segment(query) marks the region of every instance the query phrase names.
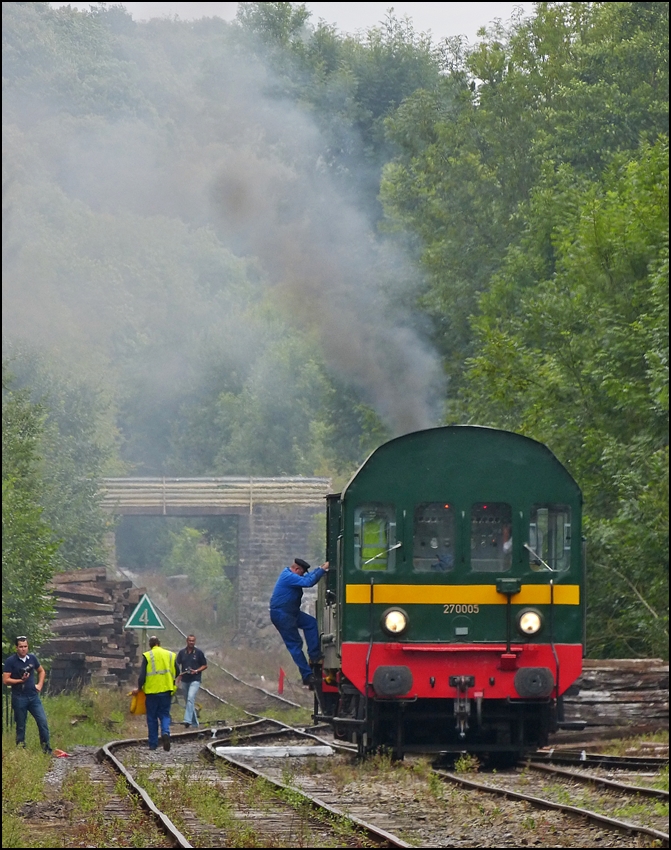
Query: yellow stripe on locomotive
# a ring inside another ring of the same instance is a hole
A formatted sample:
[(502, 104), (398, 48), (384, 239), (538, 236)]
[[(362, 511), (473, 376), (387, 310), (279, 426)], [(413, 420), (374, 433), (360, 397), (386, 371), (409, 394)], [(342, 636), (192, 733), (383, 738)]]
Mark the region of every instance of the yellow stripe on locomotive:
[[(373, 603), (392, 605), (414, 604), (439, 605), (507, 605), (507, 597), (498, 591), (496, 585), (419, 585), (397, 584), (373, 584)], [(511, 594), (511, 604), (528, 605), (549, 605), (551, 601), (551, 589), (549, 585), (527, 584), (522, 586), (519, 593)], [(573, 585), (555, 585), (553, 589), (555, 605), (578, 605), (580, 601), (580, 586)], [(345, 589), (345, 601), (349, 604), (369, 604), (371, 600), (371, 586), (366, 584), (348, 584)]]

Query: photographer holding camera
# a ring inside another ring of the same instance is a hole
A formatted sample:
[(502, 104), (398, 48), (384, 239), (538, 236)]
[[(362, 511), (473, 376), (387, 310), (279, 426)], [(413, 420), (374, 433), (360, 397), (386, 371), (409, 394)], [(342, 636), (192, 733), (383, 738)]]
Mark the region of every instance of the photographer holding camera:
[[(48, 754), (52, 753), (47, 719), (40, 697), (45, 678), (45, 671), (36, 656), (29, 652), (27, 636), (18, 636), (15, 641), (16, 653), (8, 657), (3, 667), (3, 684), (12, 688), (12, 704), (16, 725), (16, 745), (25, 747), (25, 737), (27, 714), (31, 713), (36, 722), (43, 751)], [(38, 681), (34, 680), (37, 671)]]

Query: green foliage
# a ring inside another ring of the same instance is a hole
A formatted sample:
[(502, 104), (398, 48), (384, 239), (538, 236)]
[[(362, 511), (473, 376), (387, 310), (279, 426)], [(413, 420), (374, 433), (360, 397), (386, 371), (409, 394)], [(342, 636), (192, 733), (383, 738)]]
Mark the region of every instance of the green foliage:
[(668, 447), (668, 3), (538, 3), (533, 18), (490, 29), (477, 47), (465, 53), (454, 43), (448, 63), (453, 72), (435, 92), (415, 92), (386, 122), (401, 152), (385, 169), (381, 193), (390, 229), (412, 230), (428, 280), (420, 301), (432, 316), (452, 387), (447, 419), (508, 428), (544, 441), (571, 470), (585, 494), (589, 560), (588, 652), (592, 655), (668, 655), (668, 497), (666, 488)]
[(40, 501), (43, 485), (38, 469), (39, 459), (39, 444), (44, 428), (44, 412), (31, 403), (26, 392), (11, 389), (11, 380), (3, 364), (2, 435), (2, 642), (4, 657), (13, 651), (15, 637), (19, 634), (27, 634), (33, 646), (38, 647), (50, 632), (48, 622), (53, 610), (52, 600), (45, 592), (45, 586), (51, 580), (56, 564), (57, 545), (51, 528), (45, 521)]
[(464, 753), (455, 761), (454, 767), (455, 773), (474, 773), (478, 771), (480, 766), (479, 760), (475, 755)]
[[(591, 655), (668, 654), (668, 143), (663, 139), (653, 145), (643, 144), (635, 159), (618, 158), (598, 182), (580, 180), (569, 167), (563, 167), (533, 194), (522, 251), (511, 251), (506, 265), (480, 303), (481, 314), (473, 324), (479, 341), (478, 355), (470, 360), (462, 402), (472, 420), (518, 430), (547, 443), (572, 472), (584, 491), (589, 545), (588, 648)], [(550, 246), (554, 257), (551, 270), (544, 260)]]
[(115, 531), (116, 560), (121, 569), (138, 570), (157, 570), (169, 555), (173, 545), (170, 532), (181, 530), (185, 523), (184, 519), (173, 517), (159, 517), (125, 516), (120, 518)]
[(84, 569), (106, 563), (106, 552), (103, 539), (110, 527), (110, 520), (101, 507), (100, 482), (102, 475), (120, 469), (117, 459), (117, 437), (112, 404), (106, 394), (96, 387), (91, 377), (76, 377), (53, 357), (49, 360), (35, 351), (12, 351), (12, 365), (18, 386), (24, 387), (45, 413), (43, 431), (40, 442), (41, 459), (40, 468), (42, 483), (40, 498), (45, 520), (57, 532), (60, 542), (57, 557), (57, 570)]
[(165, 570), (169, 575), (184, 574), (189, 575), (195, 594), (210, 605), (215, 604), (222, 622), (227, 622), (232, 616), (235, 599), (233, 585), (224, 573), (224, 557), (218, 549), (204, 542), (202, 532), (193, 528), (185, 527), (178, 533), (170, 532), (173, 543), (172, 550), (165, 563)]
[[(407, 99), (386, 124), (402, 153), (386, 167), (380, 192), (391, 226), (411, 230), (418, 238), (418, 249), (430, 283), (422, 304), (435, 318), (436, 331), (455, 389), (460, 386), (465, 358), (473, 343), (469, 317), (477, 312), (477, 295), (488, 290), (503, 262), (524, 238), (525, 206), (547, 173), (569, 165), (571, 172), (591, 180), (621, 152), (635, 152), (642, 138), (653, 144), (658, 133), (668, 133), (668, 3), (615, 3), (607, 4), (539, 3), (532, 18), (493, 28), (479, 45), (465, 53), (453, 44), (447, 61), (453, 72), (433, 94), (419, 91)], [(552, 262), (551, 245), (542, 259)]]

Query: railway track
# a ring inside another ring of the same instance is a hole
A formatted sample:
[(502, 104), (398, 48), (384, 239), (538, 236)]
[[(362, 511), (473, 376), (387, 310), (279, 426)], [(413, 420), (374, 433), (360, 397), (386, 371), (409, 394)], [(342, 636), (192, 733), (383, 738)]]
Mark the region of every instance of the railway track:
[(589, 783), (605, 788), (610, 788), (628, 793), (649, 797), (668, 802), (669, 798), (669, 791), (663, 789), (644, 784), (633, 784), (622, 780), (631, 776), (629, 770), (622, 776), (613, 779), (615, 771), (610, 771), (610, 776), (604, 776), (591, 771), (568, 770), (552, 766), (530, 762), (527, 766), (533, 770), (544, 772), (548, 775), (570, 778), (574, 781)]
[[(312, 794), (307, 794), (287, 781), (270, 776), (263, 768), (266, 759), (240, 758), (233, 755), (243, 742), (250, 749), (264, 748), (270, 738), (282, 741), (282, 746), (323, 753), (328, 745), (318, 743), (314, 736), (270, 720), (258, 720), (232, 727), (181, 733), (173, 736), (170, 752), (149, 751), (144, 741), (135, 740), (112, 742), (101, 749), (100, 758), (109, 760), (123, 776), (177, 847), (219, 847), (242, 846), (269, 847), (407, 847), (411, 845), (379, 828), (328, 804)], [(313, 756), (305, 753), (300, 760), (313, 760)]]
[[(570, 805), (559, 805), (546, 796), (511, 791), (509, 776), (497, 777), (505, 787), (496, 788), (489, 775), (479, 781), (460, 775), (428, 770), (420, 759), (405, 765), (383, 764), (378, 772), (372, 759), (370, 764), (358, 765), (356, 774), (344, 785), (338, 782), (338, 771), (343, 767), (336, 762), (316, 764), (309, 773), (294, 773), (292, 784), (361, 817), (403, 838), (415, 846), (496, 847), (518, 847), (525, 844), (551, 847), (600, 846), (605, 847), (668, 846), (668, 835), (661, 830), (602, 816)], [(454, 784), (453, 788), (437, 788), (445, 780)], [(271, 766), (267, 770), (279, 777), (280, 768)]]
[[(530, 762), (516, 770), (489, 774), (477, 780), (436, 768), (435, 774), (441, 779), (467, 789), (473, 789), (502, 796), (506, 799), (523, 801), (541, 810), (559, 812), (569, 816), (580, 818), (600, 829), (614, 830), (643, 842), (634, 846), (669, 846), (668, 821), (668, 790), (637, 786), (582, 771), (562, 769)], [(597, 846), (588, 842), (576, 846)], [(606, 846), (601, 836), (598, 846)]]
[[(279, 704), (272, 695), (235, 677), (235, 703), (208, 692), (223, 707), (222, 714), (234, 715), (227, 706), (243, 703), (247, 722), (219, 724), (173, 735), (171, 751), (148, 752), (145, 739), (113, 742), (102, 749), (100, 769), (113, 764), (164, 836), (164, 844), (156, 835), (148, 846), (320, 846), (357, 847), (392, 846), (518, 847), (526, 843), (537, 846), (600, 846), (605, 847), (668, 846), (668, 835), (663, 829), (664, 806), (668, 824), (668, 791), (649, 794), (617, 779), (614, 760), (580, 751), (578, 765), (564, 777), (552, 763), (565, 758), (565, 752), (542, 753), (543, 759), (510, 773), (468, 775), (432, 770), (426, 759), (414, 758), (398, 764), (383, 755), (358, 764), (354, 748), (333, 740), (327, 727), (294, 728), (277, 720), (260, 717), (250, 709)], [(238, 753), (242, 744), (255, 747), (274, 746), (331, 746), (334, 755), (273, 759)], [(631, 758), (620, 759), (622, 777), (635, 773)], [(638, 770), (658, 776), (649, 759), (637, 760)], [(612, 811), (631, 806), (639, 819), (618, 817)], [(589, 795), (580, 789), (587, 781), (603, 790)], [(289, 713), (293, 707), (288, 699), (283, 706)]]
[(612, 756), (589, 752), (584, 750), (553, 750), (539, 751), (529, 756), (528, 760), (534, 763), (540, 763), (572, 765), (586, 767), (601, 767), (615, 769), (621, 769), (638, 770), (644, 768), (659, 770), (668, 765), (669, 761), (668, 757), (637, 756)]

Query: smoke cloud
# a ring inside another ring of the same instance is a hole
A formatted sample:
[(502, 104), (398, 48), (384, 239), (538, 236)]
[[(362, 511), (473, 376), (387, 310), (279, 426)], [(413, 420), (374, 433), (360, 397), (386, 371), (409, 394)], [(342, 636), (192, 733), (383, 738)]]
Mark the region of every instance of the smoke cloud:
[[(141, 82), (146, 90), (166, 88), (153, 102), (164, 105), (165, 114), (148, 113), (138, 89), (117, 95), (133, 107), (112, 118), (84, 107), (62, 91), (58, 101), (40, 88), (43, 80), (59, 76), (48, 67), (8, 95), (3, 105), (6, 167), (9, 178), (6, 244), (12, 250), (3, 285), (4, 325), (9, 334), (62, 347), (75, 339), (80, 358), (88, 344), (113, 361), (133, 363), (145, 383), (156, 383), (155, 396), (169, 395), (181, 374), (191, 381), (199, 360), (193, 349), (195, 327), (202, 343), (224, 330), (229, 351), (254, 349), (253, 333), (238, 321), (244, 310), (216, 290), (215, 276), (202, 266), (222, 264), (215, 241), (234, 252), (225, 274), (233, 280), (245, 263), (260, 264), (282, 315), (317, 341), (334, 376), (356, 388), (395, 435), (437, 424), (444, 383), (439, 359), (418, 328), (418, 319), (401, 309), (395, 297), (414, 276), (407, 260), (380, 241), (362, 203), (337, 185), (326, 163), (327, 145), (309, 112), (276, 95), (278, 81), (260, 61), (244, 53), (223, 22), (211, 24), (221, 29), (220, 55), (197, 66), (164, 60), (151, 66), (142, 50), (158, 52), (165, 32), (174, 27), (173, 52), (194, 50), (188, 28), (175, 22), (153, 22), (134, 29), (145, 38), (126, 42), (128, 68), (117, 79), (132, 81), (142, 66), (154, 76)], [(138, 367), (146, 338), (165, 339), (161, 355), (147, 358), (147, 368)], [(189, 282), (181, 279), (195, 250), (202, 252)], [(154, 280), (148, 281), (145, 262), (151, 259)]]
[(232, 131), (209, 193), (222, 237), (232, 240), (237, 250), (260, 258), (276, 291), (294, 323), (314, 333), (323, 348), (329, 368), (342, 380), (356, 386), (395, 435), (437, 424), (444, 379), (438, 357), (412, 323), (412, 316), (402, 315), (389, 296), (406, 286), (412, 272), (406, 259), (388, 245), (381, 244), (363, 210), (365, 205), (336, 187), (322, 159), (326, 145), (310, 116), (287, 101), (277, 102), (262, 94), (273, 84), (255, 69), (243, 75), (245, 80), (256, 79), (254, 90), (244, 85), (226, 90), (227, 122)]

